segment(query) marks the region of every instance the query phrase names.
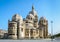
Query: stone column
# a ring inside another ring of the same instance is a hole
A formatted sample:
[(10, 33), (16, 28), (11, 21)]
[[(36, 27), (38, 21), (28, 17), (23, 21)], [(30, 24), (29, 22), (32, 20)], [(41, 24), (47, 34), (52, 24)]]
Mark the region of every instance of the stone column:
[(29, 40), (31, 36), (30, 33), (30, 28), (29, 30)]

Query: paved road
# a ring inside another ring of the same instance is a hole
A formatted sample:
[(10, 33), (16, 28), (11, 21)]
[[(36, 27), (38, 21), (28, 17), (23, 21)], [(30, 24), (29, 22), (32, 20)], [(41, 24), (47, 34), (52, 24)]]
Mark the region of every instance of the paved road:
[(44, 40), (0, 40), (0, 42), (60, 42), (60, 40), (52, 40), (54, 41), (46, 39)]

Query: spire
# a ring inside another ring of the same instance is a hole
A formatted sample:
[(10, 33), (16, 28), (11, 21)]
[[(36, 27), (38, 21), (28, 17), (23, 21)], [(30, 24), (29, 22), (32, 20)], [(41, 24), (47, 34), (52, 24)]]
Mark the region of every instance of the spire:
[(34, 6), (32, 4), (32, 12), (34, 10)]

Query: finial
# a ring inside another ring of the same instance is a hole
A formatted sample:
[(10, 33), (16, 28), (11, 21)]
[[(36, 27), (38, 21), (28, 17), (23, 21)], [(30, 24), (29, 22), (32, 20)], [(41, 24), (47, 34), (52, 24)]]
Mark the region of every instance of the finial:
[(34, 10), (34, 6), (32, 4), (32, 10)]

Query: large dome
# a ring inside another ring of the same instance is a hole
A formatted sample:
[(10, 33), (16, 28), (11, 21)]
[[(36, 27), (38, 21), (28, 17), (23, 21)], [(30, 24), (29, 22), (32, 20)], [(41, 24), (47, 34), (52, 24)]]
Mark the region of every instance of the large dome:
[(35, 16), (37, 15), (37, 13), (34, 9), (34, 6), (32, 6), (32, 11), (29, 12), (29, 14), (31, 14)]
[(35, 16), (36, 14), (37, 16), (37, 12), (34, 10), (35, 11), (30, 11), (29, 14), (31, 14)]
[(17, 14), (15, 14), (14, 16), (13, 14), (12, 21), (14, 21), (22, 20), (22, 17)]
[(30, 18), (34, 19), (34, 16), (32, 14), (28, 14), (26, 18)]

